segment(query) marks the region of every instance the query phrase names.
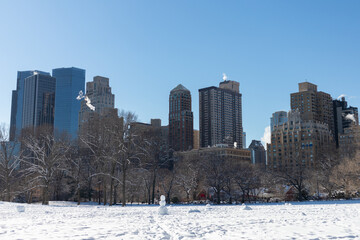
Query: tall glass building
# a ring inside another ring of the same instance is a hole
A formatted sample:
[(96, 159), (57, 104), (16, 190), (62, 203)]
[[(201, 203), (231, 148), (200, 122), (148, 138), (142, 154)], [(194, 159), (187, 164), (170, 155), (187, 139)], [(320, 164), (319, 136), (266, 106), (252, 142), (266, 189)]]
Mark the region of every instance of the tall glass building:
[(286, 111), (278, 111), (274, 113), (273, 112), (270, 123), (271, 125), (271, 132), (274, 131), (275, 127), (283, 125), (285, 123), (287, 123), (288, 119), (288, 115)]
[(48, 75), (36, 73), (37, 74), (27, 77), (24, 81), (23, 109), (22, 118), (22, 128), (31, 127), (35, 127), (47, 124), (48, 125), (53, 125), (54, 121), (54, 113), (55, 89), (56, 79)]
[(24, 93), (24, 84), (25, 78), (32, 76), (38, 73), (44, 75), (50, 76), (50, 73), (35, 70), (33, 71), (18, 71), (17, 74), (17, 84), (16, 88), (17, 89), (12, 92), (12, 105), (11, 110), (10, 131), (10, 141), (14, 141), (19, 135), (21, 131), (22, 127), (22, 121)]
[(52, 76), (56, 78), (55, 110), (55, 116), (54, 125), (55, 131), (66, 132), (70, 134), (72, 138), (77, 138), (79, 113), (81, 106), (81, 101), (77, 100), (76, 98), (79, 94), (80, 91), (85, 92), (85, 70), (73, 67), (68, 68), (61, 68), (53, 69)]

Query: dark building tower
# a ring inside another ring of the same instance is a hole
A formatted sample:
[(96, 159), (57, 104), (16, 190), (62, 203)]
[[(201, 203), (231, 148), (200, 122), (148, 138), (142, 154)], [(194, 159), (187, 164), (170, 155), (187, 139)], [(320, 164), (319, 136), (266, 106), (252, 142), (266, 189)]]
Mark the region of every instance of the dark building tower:
[(193, 149), (193, 113), (191, 110), (191, 95), (190, 91), (180, 84), (170, 92), (169, 101), (169, 144), (171, 148), (175, 151), (185, 151)]
[(17, 90), (13, 90), (12, 93), (12, 99), (11, 112), (10, 127), (9, 140), (11, 141), (15, 141), (16, 125), (16, 120), (17, 102)]
[(233, 146), (235, 142), (237, 148), (243, 148), (243, 137), (242, 114), (242, 102), (241, 98), (242, 96), (239, 91), (239, 83), (234, 81), (226, 81), (224, 78), (225, 81), (220, 83), (219, 87), (211, 87), (199, 89), (199, 111), (200, 143), (200, 147), (205, 147), (225, 144), (229, 146)]
[(11, 110), (10, 131), (10, 141), (14, 141), (19, 135), (21, 131), (22, 127), (23, 102), (24, 96), (24, 86), (25, 78), (32, 76), (38, 73), (44, 75), (50, 76), (50, 73), (34, 70), (36, 71), (18, 71), (17, 74), (17, 84), (16, 88), (17, 89), (12, 92), (12, 105)]
[(333, 135), (335, 131), (333, 111), (333, 105), (331, 96), (327, 93), (317, 91), (317, 85), (307, 82), (299, 83), (299, 92), (291, 94), (291, 111), (299, 110), (302, 120), (307, 121), (315, 121), (323, 123), (328, 125), (329, 131), (330, 129)]
[(55, 114), (54, 127), (57, 131), (62, 132), (66, 132), (71, 135), (72, 138), (76, 138), (78, 131), (79, 113), (81, 106), (81, 102), (76, 99), (80, 91), (85, 92), (85, 70), (73, 67), (68, 68), (63, 68), (53, 69), (52, 74), (56, 79), (56, 97)]
[(251, 144), (249, 145), (249, 149), (251, 152), (251, 156), (252, 164), (254, 164), (264, 169), (266, 166), (266, 152), (264, 147), (261, 142), (261, 141), (256, 140), (252, 140)]
[(359, 125), (358, 112), (358, 108), (349, 106), (348, 108), (347, 101), (345, 101), (345, 97), (342, 97), (341, 100), (333, 100), (334, 121), (335, 125), (335, 134), (336, 146), (339, 147), (339, 135), (340, 135), (344, 134), (344, 130), (354, 125)]
[(55, 91), (56, 79), (50, 76), (37, 73), (37, 74), (31, 76), (26, 78), (24, 82), (23, 108), (22, 119), (22, 128), (29, 127), (35, 127), (43, 125), (54, 125), (54, 115)]

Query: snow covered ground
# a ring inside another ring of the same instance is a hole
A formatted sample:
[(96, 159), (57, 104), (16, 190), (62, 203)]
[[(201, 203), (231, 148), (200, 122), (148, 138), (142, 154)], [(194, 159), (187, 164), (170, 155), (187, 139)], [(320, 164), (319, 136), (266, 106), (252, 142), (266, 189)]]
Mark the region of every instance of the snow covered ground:
[[(246, 210), (241, 205), (225, 206), (215, 206), (207, 207), (203, 205), (191, 206), (168, 206), (169, 215), (158, 215), (158, 206), (128, 206), (124, 208), (117, 206), (112, 207), (92, 205), (82, 205), (78, 207), (75, 203), (63, 202), (51, 202), (49, 206), (20, 204), (0, 202), (0, 239), (150, 239), (360, 239), (360, 201), (339, 201), (335, 202), (323, 202), (280, 204), (248, 205)], [(24, 212), (17, 206), (25, 206)]]

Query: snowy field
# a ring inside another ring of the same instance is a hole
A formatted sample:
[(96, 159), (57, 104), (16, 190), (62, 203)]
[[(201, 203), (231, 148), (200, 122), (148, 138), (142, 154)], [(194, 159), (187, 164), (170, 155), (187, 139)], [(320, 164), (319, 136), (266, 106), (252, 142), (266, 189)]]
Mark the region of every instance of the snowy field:
[[(75, 203), (63, 202), (51, 202), (49, 206), (20, 204), (0, 202), (0, 239), (150, 239), (360, 239), (360, 201), (339, 201), (335, 202), (320, 202), (306, 203), (249, 205), (246, 207), (238, 205), (228, 206), (215, 206), (207, 207), (203, 205), (191, 206), (168, 206), (169, 215), (162, 216), (157, 214), (158, 206), (128, 206), (124, 208), (117, 206), (112, 207), (92, 205), (82, 205), (78, 207)], [(25, 211), (21, 212), (23, 206)]]

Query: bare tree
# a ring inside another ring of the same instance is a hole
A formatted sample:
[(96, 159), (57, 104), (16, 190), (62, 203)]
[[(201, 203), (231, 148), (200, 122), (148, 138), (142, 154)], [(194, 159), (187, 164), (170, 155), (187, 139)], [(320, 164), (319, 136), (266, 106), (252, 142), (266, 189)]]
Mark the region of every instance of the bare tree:
[(337, 184), (339, 190), (343, 191), (345, 193), (345, 197), (352, 197), (356, 192), (357, 194), (360, 190), (360, 153), (359, 151), (351, 158), (347, 158), (343, 159), (339, 165), (334, 168), (332, 172), (331, 179), (333, 182)]
[(42, 188), (42, 204), (48, 205), (49, 201), (49, 189), (50, 185), (54, 180), (55, 175), (57, 171), (65, 170), (64, 162), (65, 162), (64, 156), (70, 148), (69, 142), (65, 139), (55, 139), (53, 133), (53, 129), (47, 126), (43, 126), (28, 132), (22, 139), (22, 143), (25, 148), (26, 153), (22, 156), (21, 162), (23, 165), (23, 171), (26, 177), (28, 177), (31, 188)]
[(189, 202), (191, 196), (192, 200), (196, 200), (196, 196), (200, 189), (199, 189), (204, 177), (202, 173), (202, 164), (204, 160), (200, 156), (197, 160), (190, 157), (186, 156), (178, 156), (174, 166), (176, 173), (175, 177), (176, 185), (179, 186), (186, 195), (186, 201)]
[(242, 194), (241, 196), (242, 196), (241, 202), (243, 203), (245, 202), (245, 198), (246, 196), (249, 202), (250, 200), (250, 196), (249, 198), (250, 193), (256, 189), (258, 189), (261, 187), (260, 170), (258, 170), (255, 166), (250, 163), (246, 162), (241, 162), (243, 163), (238, 163), (237, 166), (232, 168), (233, 173), (234, 177), (234, 181), (240, 190)]
[(166, 168), (163, 168), (159, 170), (159, 179), (160, 187), (165, 194), (166, 198), (166, 202), (169, 203), (171, 202), (171, 198), (172, 194), (175, 184), (175, 177), (176, 175), (175, 170), (170, 170)]
[(317, 163), (315, 167), (309, 171), (310, 176), (309, 176), (318, 198), (320, 197), (320, 192), (326, 191), (329, 199), (333, 196), (333, 191), (337, 189), (337, 184), (331, 180), (332, 173), (338, 165), (340, 161), (340, 158), (338, 150), (333, 148), (327, 148), (323, 147), (322, 149), (318, 151), (317, 156)]
[(218, 155), (214, 153), (209, 153), (202, 159), (203, 161), (203, 171), (205, 175), (207, 185), (214, 190), (216, 197), (216, 203), (219, 204), (221, 203), (221, 193), (226, 185), (226, 178), (228, 175), (228, 168), (226, 159), (222, 156)]
[(156, 127), (151, 127), (143, 130), (139, 129), (138, 133), (141, 138), (140, 144), (143, 146), (144, 154), (142, 155), (142, 159), (140, 167), (141, 167), (149, 174), (143, 175), (148, 179), (144, 178), (146, 189), (147, 187), (149, 197), (148, 202), (154, 204), (155, 196), (155, 189), (157, 184), (158, 178), (158, 171), (162, 168), (167, 167), (167, 161), (169, 160), (168, 155), (168, 150), (166, 145), (163, 141), (161, 133), (161, 129)]
[(299, 157), (294, 157), (291, 162), (294, 162), (294, 165), (279, 168), (271, 171), (272, 176), (279, 180), (281, 183), (295, 188), (297, 192), (297, 199), (300, 201), (306, 200), (307, 196), (305, 181), (309, 178), (308, 170), (305, 165)]
[(117, 163), (119, 163), (121, 171), (121, 176), (122, 198), (121, 205), (124, 207), (126, 204), (126, 189), (127, 173), (129, 169), (132, 164), (138, 165), (140, 160), (140, 156), (144, 150), (140, 146), (140, 139), (138, 134), (131, 127), (131, 123), (136, 121), (137, 117), (134, 113), (130, 112), (123, 112), (120, 114), (124, 120), (124, 130), (120, 136), (119, 134), (115, 141), (115, 144), (119, 150), (118, 158), (117, 159)]
[(19, 144), (15, 142), (9, 142), (8, 135), (8, 129), (3, 123), (0, 127), (0, 179), (4, 184), (4, 188), (0, 190), (5, 193), (5, 201), (11, 201), (13, 196), (13, 188), (16, 184), (18, 180), (17, 176), (19, 175), (18, 168), (19, 170), (19, 156), (20, 152)]

